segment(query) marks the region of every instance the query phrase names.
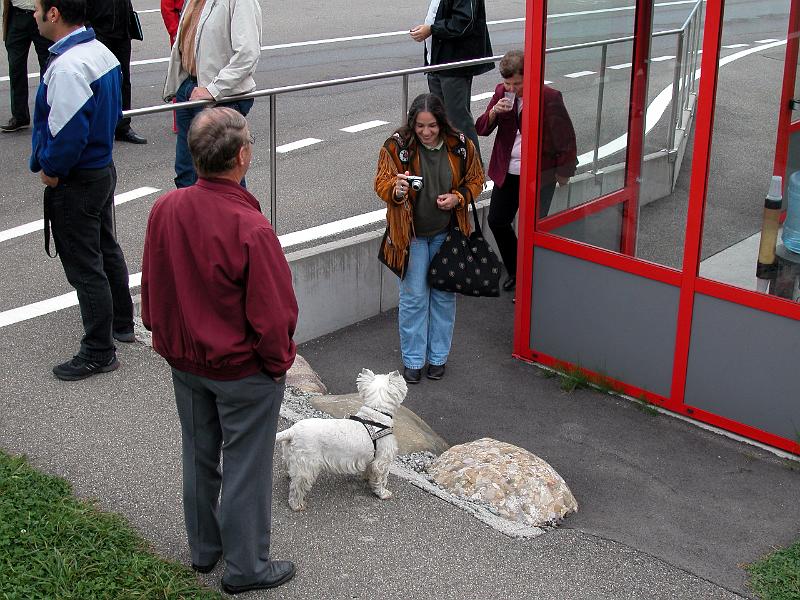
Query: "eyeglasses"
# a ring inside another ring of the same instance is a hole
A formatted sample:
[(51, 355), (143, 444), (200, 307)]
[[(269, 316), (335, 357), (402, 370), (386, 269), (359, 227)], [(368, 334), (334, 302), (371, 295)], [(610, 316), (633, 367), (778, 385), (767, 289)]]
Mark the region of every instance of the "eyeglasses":
[(248, 141), (251, 146), (255, 144), (256, 140), (256, 136), (252, 133), (249, 133), (248, 137)]

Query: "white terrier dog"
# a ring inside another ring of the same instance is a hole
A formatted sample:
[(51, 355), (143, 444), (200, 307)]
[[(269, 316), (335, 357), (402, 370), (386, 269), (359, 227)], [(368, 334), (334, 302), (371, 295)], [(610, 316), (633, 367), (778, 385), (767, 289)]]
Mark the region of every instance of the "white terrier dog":
[(390, 465), (397, 454), (398, 448), (392, 428), (394, 414), (407, 394), (407, 384), (398, 371), (387, 374), (375, 374), (366, 368), (357, 376), (357, 387), (364, 404), (355, 415), (345, 419), (328, 419), (312, 418), (301, 420), (290, 428), (278, 434), (276, 440), (282, 447), (282, 455), (290, 477), (289, 506), (296, 511), (305, 510), (305, 497), (312, 487), (320, 473), (324, 471), (340, 474), (361, 474), (376, 495), (383, 500), (390, 498), (392, 494), (386, 487)]

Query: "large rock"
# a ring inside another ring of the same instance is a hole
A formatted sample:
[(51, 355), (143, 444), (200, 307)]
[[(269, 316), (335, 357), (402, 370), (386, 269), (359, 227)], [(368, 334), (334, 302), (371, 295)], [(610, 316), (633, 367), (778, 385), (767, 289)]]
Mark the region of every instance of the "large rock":
[[(440, 454), (449, 448), (448, 444), (414, 413), (401, 405), (394, 418), (394, 432), (398, 442), (400, 455), (428, 451), (436, 455)], [(316, 396), (311, 397), (310, 401), (314, 408), (338, 418), (342, 418), (350, 414), (355, 414), (362, 405), (362, 401), (358, 393), (353, 394)]]
[(327, 389), (317, 374), (303, 357), (298, 354), (292, 366), (287, 373), (286, 385), (302, 392), (313, 394), (327, 394)]
[(499, 515), (517, 523), (533, 526), (551, 524), (578, 510), (577, 502), (561, 476), (545, 461), (524, 449), (489, 438), (483, 438), (474, 442), (455, 446), (444, 453), (430, 466), (429, 473), (440, 486), (453, 495), (488, 506)]

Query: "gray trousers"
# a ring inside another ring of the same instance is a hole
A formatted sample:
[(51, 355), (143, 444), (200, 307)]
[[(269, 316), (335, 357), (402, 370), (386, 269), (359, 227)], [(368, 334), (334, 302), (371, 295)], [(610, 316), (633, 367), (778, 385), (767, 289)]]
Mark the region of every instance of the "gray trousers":
[(436, 73), (427, 74), (430, 93), (442, 98), (448, 119), (454, 127), (465, 134), (473, 143), (481, 160), (480, 146), (470, 106), (471, 106), (472, 77), (446, 76)]
[[(246, 585), (260, 581), (265, 575), (269, 559), (274, 446), (284, 385), (261, 373), (234, 381), (218, 381), (172, 369), (173, 382), (182, 431), (183, 484), (184, 513), (192, 562), (199, 565), (212, 564), (223, 555), (226, 563), (225, 582), (231, 585)], [(221, 450), (224, 464), (220, 470), (220, 454)]]

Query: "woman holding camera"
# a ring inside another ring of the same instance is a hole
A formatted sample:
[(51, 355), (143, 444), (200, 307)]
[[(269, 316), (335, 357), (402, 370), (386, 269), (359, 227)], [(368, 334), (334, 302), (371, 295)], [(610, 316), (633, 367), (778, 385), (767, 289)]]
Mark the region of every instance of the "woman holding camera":
[(472, 142), (448, 123), (443, 102), (433, 94), (422, 94), (412, 102), (407, 120), (384, 144), (380, 151), (374, 186), (377, 194), (387, 205), (387, 232), (381, 250), (386, 263), (399, 277), (399, 328), (404, 377), (408, 383), (419, 383), (426, 361), (428, 365), (426, 376), (433, 380), (441, 379), (444, 374), (452, 339), (456, 307), (455, 294), (429, 288), (427, 281), (428, 268), (446, 236), (453, 216), (464, 233), (469, 234), (468, 206), (482, 191), (484, 176), (480, 160)]

